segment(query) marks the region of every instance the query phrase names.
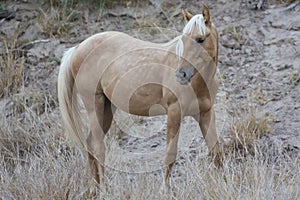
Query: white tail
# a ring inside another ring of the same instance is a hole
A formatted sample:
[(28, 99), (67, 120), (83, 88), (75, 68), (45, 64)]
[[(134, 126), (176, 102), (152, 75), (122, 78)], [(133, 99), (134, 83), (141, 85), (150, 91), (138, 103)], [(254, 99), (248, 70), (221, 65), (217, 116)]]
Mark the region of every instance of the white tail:
[(71, 139), (74, 140), (83, 151), (87, 149), (84, 141), (82, 138), (82, 118), (80, 112), (80, 105), (79, 103), (73, 76), (71, 70), (71, 62), (72, 56), (77, 47), (73, 47), (66, 51), (62, 59), (58, 76), (58, 97), (59, 105), (61, 113), (65, 128), (66, 135)]

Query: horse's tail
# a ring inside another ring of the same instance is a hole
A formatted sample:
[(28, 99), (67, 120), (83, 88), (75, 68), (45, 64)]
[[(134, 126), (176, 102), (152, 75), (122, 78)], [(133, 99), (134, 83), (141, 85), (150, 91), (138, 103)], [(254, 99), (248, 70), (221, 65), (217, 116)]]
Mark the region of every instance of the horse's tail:
[(85, 150), (85, 143), (82, 137), (82, 119), (80, 111), (80, 106), (75, 85), (75, 81), (71, 71), (71, 63), (72, 57), (77, 47), (73, 47), (66, 51), (62, 59), (58, 76), (58, 97), (59, 105), (63, 121), (65, 128), (65, 132), (67, 136), (71, 139), (76, 142), (76, 144), (82, 149), (80, 150)]

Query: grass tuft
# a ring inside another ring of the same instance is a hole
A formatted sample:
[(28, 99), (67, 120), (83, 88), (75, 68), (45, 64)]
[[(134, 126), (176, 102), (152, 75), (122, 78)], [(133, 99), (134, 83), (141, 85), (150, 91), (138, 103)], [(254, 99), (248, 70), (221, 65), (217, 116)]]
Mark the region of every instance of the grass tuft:
[(240, 153), (243, 155), (249, 154), (254, 156), (257, 152), (258, 147), (258, 143), (263, 135), (265, 135), (269, 134), (273, 132), (271, 128), (270, 129), (270, 124), (272, 120), (272, 117), (266, 114), (260, 117), (259, 117), (251, 111), (250, 112), (250, 113), (247, 117), (243, 116), (236, 115), (236, 116), (233, 120), (233, 122), (230, 129), (231, 141), (230, 148), (234, 148), (232, 150)]
[(41, 14), (39, 18), (39, 25), (42, 32), (47, 35), (51, 37), (57, 37), (57, 38), (61, 37), (65, 37), (73, 26), (72, 23), (76, 17), (77, 14), (78, 16), (78, 11), (72, 9), (67, 6), (69, 4), (64, 4), (64, 6), (59, 7), (55, 7), (51, 6), (51, 8), (47, 10), (46, 11), (41, 8), (40, 10)]
[(229, 25), (222, 30), (221, 29), (220, 35), (226, 35), (226, 34), (230, 35), (231, 38), (240, 43), (244, 42), (243, 31), (242, 27), (237, 27), (233, 24), (229, 24)]
[(0, 51), (0, 97), (7, 96), (18, 91), (23, 82), (23, 75), (25, 59), (16, 49), (17, 49), (17, 40), (9, 41), (4, 38), (0, 38), (0, 42), (2, 43), (4, 48), (3, 49), (1, 53)]

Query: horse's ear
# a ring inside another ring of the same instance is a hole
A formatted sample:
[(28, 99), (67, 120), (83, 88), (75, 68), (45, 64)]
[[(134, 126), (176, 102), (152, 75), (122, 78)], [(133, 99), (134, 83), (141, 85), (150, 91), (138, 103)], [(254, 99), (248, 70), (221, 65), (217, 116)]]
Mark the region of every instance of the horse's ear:
[(193, 17), (193, 13), (192, 15), (191, 13), (187, 11), (188, 10), (183, 8), (182, 11), (182, 13), (186, 22), (187, 22)]
[(210, 14), (208, 6), (204, 5), (203, 8), (202, 14), (204, 18), (205, 22), (206, 25), (209, 26), (211, 25), (210, 16)]

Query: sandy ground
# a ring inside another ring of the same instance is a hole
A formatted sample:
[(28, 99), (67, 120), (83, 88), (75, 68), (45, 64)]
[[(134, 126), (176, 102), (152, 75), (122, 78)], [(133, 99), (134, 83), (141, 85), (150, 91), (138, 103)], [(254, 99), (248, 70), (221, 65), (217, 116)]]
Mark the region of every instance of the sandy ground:
[[(218, 131), (221, 136), (228, 139), (229, 129), (236, 115), (247, 115), (253, 112), (258, 116), (269, 116), (273, 119), (270, 125), (273, 133), (267, 138), (283, 149), (292, 149), (299, 153), (300, 145), (300, 26), (299, 5), (292, 9), (282, 12), (286, 5), (277, 1), (271, 1), (268, 10), (257, 10), (249, 9), (243, 1), (231, 1), (204, 1), (210, 8), (213, 21), (220, 33), (220, 43), (218, 73), (220, 84), (216, 105)], [(99, 32), (113, 30), (125, 32), (135, 37), (156, 42), (164, 42), (169, 40), (180, 33), (184, 25), (180, 11), (181, 6), (185, 6), (194, 13), (201, 12), (202, 3), (195, 1), (191, 3), (182, 3), (175, 1), (163, 1), (154, 0), (147, 2), (142, 2), (137, 5), (117, 5), (110, 9), (105, 15), (101, 16), (98, 11), (94, 11), (84, 8), (70, 21), (72, 27), (66, 35), (60, 37), (47, 34), (43, 29), (42, 22), (43, 12), (51, 13), (47, 7), (25, 1), (19, 1), (7, 2), (3, 4), (5, 9), (14, 13), (14, 16), (1, 22), (0, 36), (9, 40), (17, 40), (21, 43), (15, 49), (25, 54), (24, 89), (30, 107), (43, 115), (46, 109), (52, 109), (54, 114), (59, 118), (56, 96), (56, 83), (60, 60), (64, 51), (68, 48), (77, 44), (89, 36)], [(111, 130), (111, 134), (107, 138), (108, 154), (119, 152), (117, 157), (108, 156), (107, 165), (125, 171), (135, 170), (146, 171), (152, 171), (162, 166), (165, 146), (166, 117), (143, 118), (134, 116), (129, 116), (118, 111), (115, 118), (114, 126)], [(179, 162), (183, 154), (194, 156), (200, 151), (203, 156), (207, 155), (207, 150), (199, 128), (191, 118), (186, 118), (181, 129), (179, 147)], [(14, 105), (14, 98), (10, 97), (0, 99), (1, 108), (7, 116)], [(49, 101), (47, 108), (41, 100), (46, 96)], [(0, 45), (2, 54), (5, 46), (2, 40)], [(29, 43), (36, 40), (38, 43)]]

